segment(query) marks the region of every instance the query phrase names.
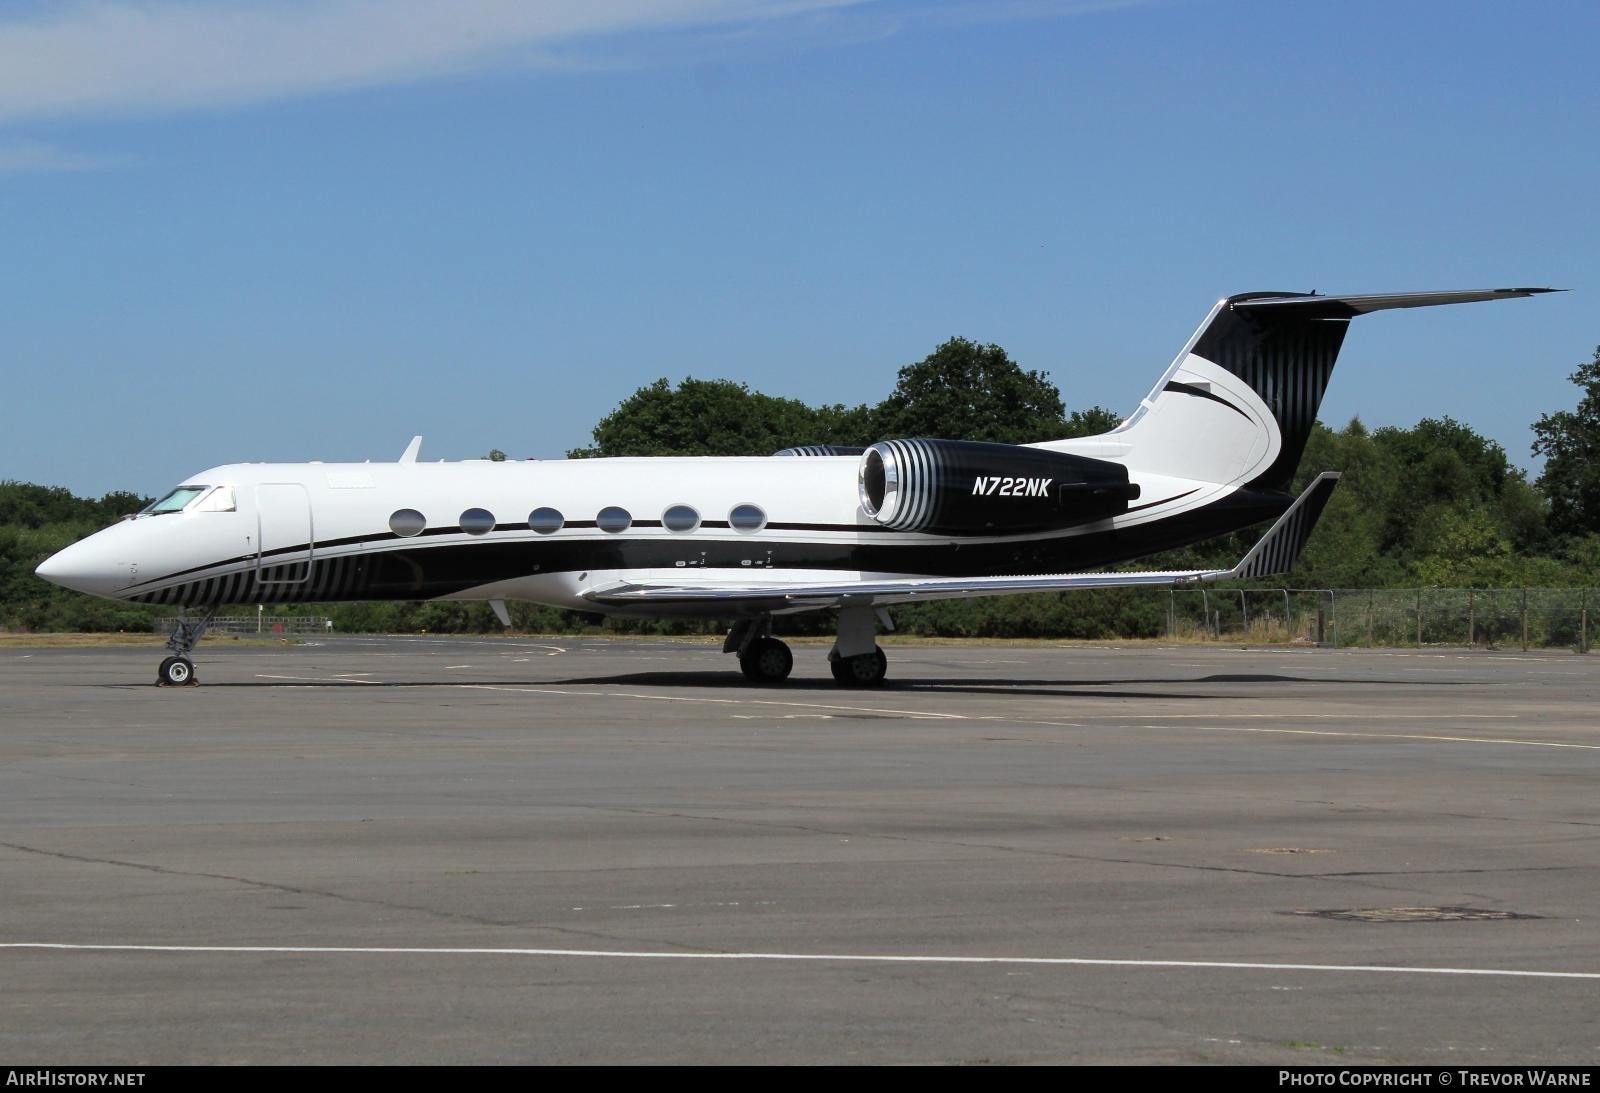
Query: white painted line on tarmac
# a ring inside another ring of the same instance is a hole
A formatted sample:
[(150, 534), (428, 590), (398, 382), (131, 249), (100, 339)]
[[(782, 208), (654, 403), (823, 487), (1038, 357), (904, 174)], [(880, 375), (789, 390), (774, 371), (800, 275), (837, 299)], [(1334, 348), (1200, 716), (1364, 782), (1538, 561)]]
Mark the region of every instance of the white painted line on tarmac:
[[(1229, 718), (1246, 719), (1306, 720), (1317, 719), (1355, 720), (1372, 721), (1374, 716), (1371, 712), (1355, 713), (1293, 713), (1247, 713), (1229, 714)], [(1383, 720), (1517, 720), (1521, 715), (1511, 714), (1386, 714), (1382, 714)], [(1185, 719), (1198, 720), (1215, 719), (1217, 714), (1211, 713), (1179, 714), (1181, 713), (1163, 714), (1165, 720), (1178, 720)], [(1146, 713), (1096, 715), (1098, 720), (1114, 720), (1118, 719), (1147, 720), (1150, 715)]]
[[(499, 691), (597, 698), (628, 698), (653, 701), (746, 706), (755, 705), (897, 716), (911, 719), (968, 721), (976, 719), (967, 715), (938, 712), (876, 708), (758, 699), (738, 699), (668, 695), (607, 691), (582, 691), (551, 688), (479, 684), (450, 685), (458, 689)], [(345, 683), (383, 685), (382, 681), (341, 677), (316, 677), (257, 673), (256, 678), (311, 683)], [(444, 668), (466, 668), (470, 665), (451, 665)], [(400, 682), (390, 686), (403, 687), (408, 685)]]
[(733, 719), (754, 720), (825, 720), (834, 719), (834, 715), (823, 713), (796, 713), (794, 714), (776, 714), (762, 715), (734, 714), (730, 715)]
[(765, 952), (718, 952), (587, 950), (539, 948), (292, 946), (103, 944), (29, 942), (0, 943), (7, 950), (152, 953), (183, 955), (222, 954), (249, 955), (363, 955), (574, 958), (652, 960), (708, 960), (712, 961), (1040, 966), (1351, 973), (1401, 975), (1468, 976), (1544, 979), (1600, 980), (1600, 972), (1386, 965), (1281, 963), (1248, 961), (1206, 961), (1057, 957)]
[(265, 674), (257, 673), (256, 678), (264, 679), (320, 683), (333, 683), (381, 685), (381, 681), (341, 677), (317, 677)]
[(1472, 738), (1436, 735), (1301, 729), (1267, 728), (1240, 726), (1169, 726), (1157, 724), (1149, 724), (1142, 727), (1154, 729), (1169, 728), (1178, 729), (1187, 728), (1195, 731), (1298, 735), (1395, 740), (1406, 740), (1497, 745), (1511, 745), (1600, 751), (1600, 744), (1587, 744), (1504, 738)]
[(579, 691), (550, 688), (477, 684), (463, 684), (460, 688), (596, 698), (629, 698), (653, 701), (744, 706), (776, 706), (780, 707), (883, 714), (919, 719), (968, 721), (974, 719), (966, 715), (926, 711), (861, 707), (818, 703), (740, 698), (739, 699), (655, 694), (613, 691)]

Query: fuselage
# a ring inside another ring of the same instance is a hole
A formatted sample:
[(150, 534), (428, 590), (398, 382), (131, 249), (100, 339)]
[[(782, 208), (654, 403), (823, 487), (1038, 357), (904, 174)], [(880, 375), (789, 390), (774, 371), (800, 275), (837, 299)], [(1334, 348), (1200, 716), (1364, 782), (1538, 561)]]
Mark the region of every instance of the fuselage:
[[(864, 513), (858, 491), (859, 459), (852, 457), (610, 459), (504, 462), (237, 464), (215, 467), (187, 479), (173, 494), (173, 511), (147, 511), (103, 530), (45, 562), (40, 575), (83, 591), (126, 601), (180, 606), (361, 600), (508, 599), (597, 611), (586, 591), (620, 579), (745, 575), (775, 582), (894, 575), (983, 576), (1061, 572), (1111, 563), (1205, 538), (1278, 515), (1288, 498), (1164, 475), (1141, 475), (1141, 502), (1124, 515), (1026, 534), (931, 534), (886, 528)], [(1106, 441), (1081, 441), (1085, 451), (1104, 452)]]

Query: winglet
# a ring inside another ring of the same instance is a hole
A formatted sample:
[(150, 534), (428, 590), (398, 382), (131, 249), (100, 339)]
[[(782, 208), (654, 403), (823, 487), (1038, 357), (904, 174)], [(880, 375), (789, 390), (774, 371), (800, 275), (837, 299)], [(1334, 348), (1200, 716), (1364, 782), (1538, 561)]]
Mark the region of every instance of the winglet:
[(1311, 534), (1340, 477), (1340, 472), (1322, 472), (1233, 569), (1217, 575), (1217, 579), (1256, 579), (1287, 573), (1294, 565)]
[(398, 461), (399, 463), (406, 464), (415, 463), (418, 457), (423, 438), (420, 434), (412, 438), (408, 446), (402, 454)]

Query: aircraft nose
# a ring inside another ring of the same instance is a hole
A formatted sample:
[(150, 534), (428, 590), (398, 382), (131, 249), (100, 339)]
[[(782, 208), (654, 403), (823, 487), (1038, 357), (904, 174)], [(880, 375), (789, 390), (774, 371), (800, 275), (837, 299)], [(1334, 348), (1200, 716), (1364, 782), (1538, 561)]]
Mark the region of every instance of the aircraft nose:
[(126, 585), (129, 572), (128, 562), (114, 560), (107, 552), (103, 544), (94, 542), (92, 537), (67, 547), (48, 558), (36, 568), (35, 574), (42, 579), (72, 590), (100, 596), (114, 597), (117, 590)]

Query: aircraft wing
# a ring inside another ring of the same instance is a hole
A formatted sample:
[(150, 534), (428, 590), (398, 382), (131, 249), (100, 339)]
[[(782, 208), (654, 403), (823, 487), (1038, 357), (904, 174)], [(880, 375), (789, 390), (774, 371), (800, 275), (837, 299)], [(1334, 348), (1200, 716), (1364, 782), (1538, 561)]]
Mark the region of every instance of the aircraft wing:
[(1304, 546), (1341, 475), (1327, 471), (1318, 477), (1235, 566), (1223, 570), (1146, 571), (958, 578), (922, 577), (852, 580), (815, 584), (711, 580), (668, 583), (619, 582), (593, 589), (586, 595), (593, 601), (611, 606), (686, 605), (786, 612), (848, 606), (873, 606), (1033, 592), (1140, 586), (1178, 586), (1205, 581), (1264, 578), (1289, 571)]

